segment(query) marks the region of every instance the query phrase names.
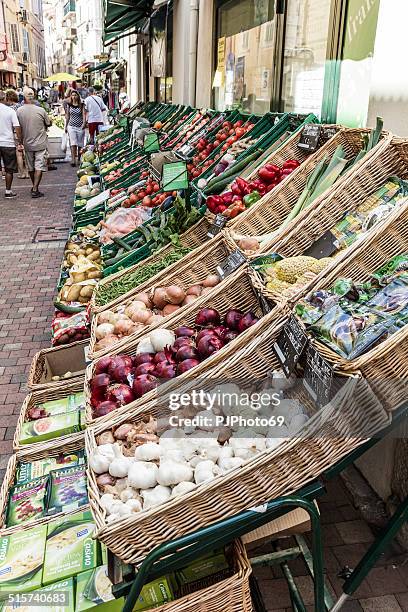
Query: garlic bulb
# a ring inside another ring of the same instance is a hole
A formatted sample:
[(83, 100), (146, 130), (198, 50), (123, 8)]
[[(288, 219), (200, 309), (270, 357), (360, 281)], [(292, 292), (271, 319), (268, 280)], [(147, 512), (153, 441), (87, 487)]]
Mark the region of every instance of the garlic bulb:
[(109, 468), (111, 461), (105, 456), (98, 452), (98, 448), (94, 453), (89, 456), (89, 465), (93, 471), (97, 474), (102, 474), (107, 472)]
[(237, 457), (224, 457), (219, 459), (218, 464), (221, 469), (223, 472), (235, 469), (241, 467), (245, 461), (241, 458)]
[(219, 471), (217, 467), (213, 461), (209, 460), (205, 460), (199, 462), (196, 466), (194, 472), (194, 479), (196, 484), (199, 484), (205, 482), (214, 478)]
[(172, 346), (176, 338), (175, 334), (173, 331), (163, 328), (159, 328), (154, 330), (149, 334), (149, 338), (154, 350), (153, 352), (158, 352), (163, 351), (166, 346)]
[(159, 460), (161, 452), (159, 444), (151, 442), (146, 443), (141, 445), (136, 448), (135, 452), (135, 456), (136, 460), (141, 461), (150, 461)]
[(113, 448), (115, 459), (109, 464), (109, 473), (113, 476), (118, 478), (122, 478), (128, 475), (129, 468), (131, 464), (131, 460), (127, 457), (124, 457), (118, 444), (114, 444)]
[(131, 512), (134, 513), (140, 512), (142, 510), (142, 506), (141, 502), (137, 499), (129, 499), (126, 503), (125, 505), (130, 508)]
[(220, 459), (233, 457), (234, 453), (234, 452), (233, 448), (229, 445), (226, 444), (220, 448), (218, 459), (218, 464), (220, 460)]
[(137, 355), (143, 353), (154, 353), (156, 352), (150, 340), (149, 336), (146, 336), (139, 341), (136, 352)]
[(299, 431), (307, 422), (309, 420), (307, 415), (300, 413), (293, 416), (290, 422), (288, 430), (289, 430), (289, 435), (293, 436), (294, 435), (299, 432)]
[(139, 489), (149, 489), (153, 487), (157, 484), (157, 480), (158, 468), (156, 464), (147, 462), (137, 461), (130, 466), (128, 474), (128, 482), (130, 486)]
[(160, 485), (158, 485), (152, 489), (145, 490), (141, 492), (141, 496), (144, 500), (143, 507), (143, 511), (148, 509), (159, 505), (163, 503), (169, 499), (171, 495), (171, 488)]
[(288, 379), (282, 370), (275, 370), (271, 372), (272, 378), (272, 384), (271, 382), (273, 388), (278, 390), (285, 391), (291, 389), (296, 383), (296, 377), (293, 373)]
[(114, 498), (113, 494), (107, 493), (105, 494), (103, 494), (100, 498), (100, 504), (106, 511), (111, 506), (114, 500)]
[(97, 448), (98, 453), (109, 459), (111, 461), (115, 458), (114, 449), (114, 445), (109, 443), (105, 444), (100, 444)]
[(173, 488), (172, 491), (171, 496), (174, 497), (186, 494), (192, 490), (195, 489), (196, 485), (192, 482), (182, 481)]
[(120, 494), (120, 500), (125, 503), (129, 500), (134, 498), (135, 496), (135, 490), (129, 487), (127, 488), (125, 488)]
[(122, 517), (123, 517), (131, 514), (131, 510), (129, 506), (128, 506), (124, 503), (118, 500), (115, 500), (111, 505), (108, 510), (109, 514), (119, 515), (117, 516)]
[(191, 481), (193, 478), (193, 470), (188, 463), (184, 462), (184, 463), (174, 461), (165, 457), (162, 457), (158, 471), (157, 480), (158, 484), (165, 486), (176, 485), (183, 481)]

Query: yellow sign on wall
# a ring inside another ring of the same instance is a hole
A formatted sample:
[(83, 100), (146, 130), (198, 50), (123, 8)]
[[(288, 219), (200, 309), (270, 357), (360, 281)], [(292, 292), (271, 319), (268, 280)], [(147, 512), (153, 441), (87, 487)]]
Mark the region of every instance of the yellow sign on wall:
[(218, 58), (217, 69), (218, 70), (223, 73), (225, 70), (225, 55), (226, 39), (227, 38), (223, 37), (218, 40), (218, 44), (217, 57)]

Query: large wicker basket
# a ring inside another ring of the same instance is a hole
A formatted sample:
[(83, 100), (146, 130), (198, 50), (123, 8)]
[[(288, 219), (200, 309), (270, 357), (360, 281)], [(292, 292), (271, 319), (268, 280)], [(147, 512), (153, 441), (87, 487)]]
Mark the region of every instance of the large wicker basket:
[[(301, 165), (311, 157), (311, 153), (304, 149), (298, 147), (304, 126), (302, 126), (292, 135), (275, 151), (258, 163), (252, 172), (245, 178), (248, 182), (253, 181), (259, 178), (258, 172), (261, 167), (268, 163), (280, 166), (290, 159), (294, 159), (300, 162)], [(328, 128), (335, 130), (339, 133), (340, 131), (345, 129), (338, 125), (323, 125), (324, 130)], [(212, 220), (215, 216), (207, 210), (206, 216)], [(271, 190), (270, 195), (276, 192), (279, 186), (283, 185), (283, 181), (275, 189)], [(248, 212), (246, 211), (239, 215), (239, 219), (243, 219), (243, 216)], [(227, 225), (233, 225), (233, 221), (228, 221)], [(327, 144), (334, 136), (334, 135), (324, 143)], [(290, 180), (291, 175), (284, 180)], [(268, 196), (267, 201), (271, 200)]]
[[(168, 381), (155, 390), (146, 393), (143, 397), (117, 409), (114, 414), (126, 414), (131, 408), (142, 405), (157, 396), (181, 385), (184, 380), (193, 379), (197, 377), (204, 376), (208, 369), (221, 362), (241, 348), (273, 322), (277, 321), (282, 315), (283, 311), (280, 305), (276, 305), (268, 315), (264, 316), (257, 294), (252, 285), (245, 264), (218, 286), (209, 294), (199, 298), (179, 315), (172, 318), (168, 322), (165, 328), (174, 330), (181, 325), (192, 325), (199, 310), (204, 307), (210, 307), (219, 311), (222, 316), (231, 308), (239, 309), (245, 312), (252, 311), (260, 318), (258, 322), (197, 366), (174, 379)], [(90, 381), (93, 375), (97, 359), (88, 366), (85, 377), (86, 419), (87, 424), (101, 421), (105, 422), (110, 420), (112, 413), (93, 420), (90, 399)], [(132, 355), (136, 354), (140, 338), (130, 340), (107, 354), (112, 355), (125, 354)]]
[[(320, 352), (334, 367), (338, 372), (350, 372), (358, 369), (368, 381), (387, 409), (391, 411), (398, 407), (407, 398), (408, 362), (408, 324), (400, 330), (359, 357), (349, 361), (342, 358), (322, 343), (314, 339), (312, 340)], [(329, 289), (337, 278), (350, 278), (357, 282), (365, 282), (369, 280), (372, 273), (394, 256), (408, 252), (408, 206), (404, 206), (403, 210), (395, 211), (380, 228), (361, 244), (357, 245), (348, 256), (341, 260), (338, 266), (316, 284), (312, 290)]]
[[(354, 210), (371, 195), (383, 185), (390, 176), (396, 176), (404, 179), (408, 177), (408, 141), (394, 138), (387, 148), (379, 147), (370, 157), (358, 173), (351, 172), (340, 185), (336, 187), (310, 211), (309, 215), (297, 223), (295, 227), (289, 226), (286, 231), (281, 232), (278, 240), (272, 242), (262, 250), (278, 253), (284, 257), (291, 257), (301, 255), (329, 230), (348, 212)], [(258, 273), (253, 272), (253, 282), (267, 297), (275, 301), (293, 303), (303, 295), (322, 278), (328, 275), (331, 269), (337, 266), (342, 259), (350, 254), (355, 247), (356, 243), (333, 258), (333, 264), (300, 290), (287, 297), (283, 294), (266, 288), (262, 278)], [(376, 224), (366, 236), (379, 231), (380, 225)]]
[(247, 556), (245, 548), (240, 540), (235, 540), (232, 544), (229, 556), (231, 561), (233, 574), (232, 575), (217, 582), (212, 583), (211, 576), (209, 585), (182, 597), (174, 601), (155, 608), (159, 612), (220, 612), (221, 610), (227, 612), (252, 612), (252, 604), (249, 581), (249, 578), (252, 571), (250, 563)]
[[(165, 541), (195, 530), (282, 495), (290, 494), (309, 482), (360, 444), (369, 436), (389, 423), (389, 418), (367, 384), (356, 373), (353, 377), (349, 377), (332, 402), (316, 413), (314, 405), (303, 390), (297, 390), (296, 398), (302, 397), (302, 401), (312, 416), (300, 434), (277, 447), (258, 454), (241, 467), (205, 483), (186, 495), (178, 497), (161, 506), (138, 514), (114, 524), (106, 525), (104, 512), (99, 503), (100, 493), (96, 484), (95, 475), (89, 470), (88, 480), (90, 504), (98, 530), (98, 538), (125, 562), (138, 563), (152, 548)], [(207, 391), (220, 381), (232, 381), (261, 380), (273, 369), (279, 367), (271, 347), (281, 331), (285, 319), (268, 329), (237, 353), (212, 370), (210, 376), (199, 382), (199, 388)], [(170, 415), (168, 402), (162, 398), (147, 404), (143, 408), (129, 409), (122, 419), (114, 418), (110, 422), (98, 425), (86, 431), (86, 448), (88, 454), (94, 452), (98, 435), (110, 428), (124, 422), (137, 422), (149, 414), (158, 418)], [(354, 398), (353, 387), (357, 380), (359, 384), (358, 398)], [(189, 381), (183, 391), (194, 389), (194, 381)]]
[[(35, 445), (35, 448), (31, 447), (20, 451), (10, 457), (0, 489), (0, 532), (2, 535), (16, 531), (20, 531), (23, 528), (29, 528), (35, 525), (48, 522), (61, 514), (56, 514), (33, 521), (10, 527), (5, 527), (8, 497), (10, 491), (14, 484), (17, 467), (19, 462), (31, 462), (48, 457), (56, 456), (62, 454), (67, 454), (79, 450), (83, 450), (85, 446), (84, 435), (82, 431), (80, 434), (52, 440), (52, 444), (45, 445), (39, 444)], [(76, 512), (76, 509), (71, 512)]]
[(51, 452), (63, 444), (67, 447), (67, 453), (70, 449), (69, 445), (72, 444), (72, 450), (76, 450), (78, 441), (82, 439), (84, 433), (80, 432), (36, 443), (28, 444), (21, 444), (20, 441), (22, 426), (26, 419), (27, 413), (30, 408), (45, 402), (59, 399), (75, 393), (83, 391), (84, 385), (84, 374), (82, 377), (74, 381), (64, 383), (64, 386), (53, 387), (35, 391), (27, 395), (22, 406), (14, 434), (13, 447), (15, 451), (20, 451), (37, 457), (38, 452), (43, 454), (40, 456), (46, 456), (47, 451)]
[[(208, 274), (216, 274), (217, 265), (223, 262), (231, 252), (229, 244), (221, 233), (215, 238), (187, 255), (174, 266), (162, 271), (153, 278), (135, 288), (133, 294), (113, 307), (108, 309), (117, 312), (123, 312), (125, 308), (139, 291), (147, 291), (152, 290), (156, 287), (167, 286), (175, 284), (186, 289), (192, 285), (202, 282)], [(115, 344), (103, 350), (95, 351), (96, 337), (96, 330), (98, 323), (98, 315), (93, 316), (91, 327), (91, 335), (89, 355), (90, 359), (96, 359), (114, 350), (118, 350), (130, 340), (141, 338), (157, 327), (166, 327), (173, 318), (180, 315), (182, 311), (181, 309), (159, 322), (143, 328), (132, 335), (124, 337)], [(183, 311), (187, 308), (183, 306)]]
[[(277, 241), (280, 236), (280, 226), (292, 210), (306, 185), (307, 181), (317, 164), (327, 156), (331, 156), (339, 145), (343, 146), (347, 159), (355, 157), (362, 147), (362, 137), (371, 131), (364, 129), (344, 129), (339, 132), (297, 169), (290, 176), (290, 180), (284, 182), (251, 207), (245, 215), (236, 217), (234, 222), (226, 231), (230, 232), (233, 238), (241, 235), (250, 236), (258, 236), (276, 232), (270, 240)], [(332, 189), (338, 188), (351, 174), (357, 174), (363, 165), (380, 149), (388, 148), (392, 137), (389, 133), (383, 132), (380, 142), (359, 162), (348, 172), (331, 188), (325, 192), (290, 222), (286, 229), (295, 227), (317, 207), (321, 201), (327, 197)], [(262, 247), (261, 251), (265, 252), (270, 242), (269, 240)]]
[[(89, 339), (67, 345), (63, 345), (42, 350), (36, 353), (33, 359), (29, 373), (27, 386), (32, 390), (51, 389), (65, 388), (67, 382), (76, 381), (83, 377), (86, 365), (85, 349), (89, 346)], [(64, 376), (69, 370), (74, 375), (57, 381), (52, 380), (52, 376)]]
[[(180, 236), (180, 245), (184, 248), (189, 248), (193, 249), (197, 248), (209, 239), (207, 234), (211, 225), (209, 220), (203, 217), (192, 227)], [(116, 281), (127, 274), (135, 272), (146, 265), (153, 264), (157, 262), (174, 250), (174, 246), (169, 244), (164, 247), (146, 259), (122, 271), (117, 272), (102, 280), (98, 283), (98, 287), (109, 285), (112, 281)], [(134, 293), (134, 289), (122, 295), (108, 304), (102, 305), (98, 304), (98, 291), (95, 291), (90, 302), (90, 307), (93, 314), (97, 313), (109, 307), (110, 308), (127, 298)], [(180, 260), (166, 270), (169, 272), (180, 265)]]

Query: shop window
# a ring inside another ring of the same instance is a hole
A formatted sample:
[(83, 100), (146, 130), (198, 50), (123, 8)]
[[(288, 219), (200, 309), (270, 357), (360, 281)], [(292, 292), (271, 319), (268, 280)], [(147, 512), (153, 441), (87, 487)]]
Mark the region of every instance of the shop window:
[(20, 51), (19, 39), (18, 34), (17, 24), (12, 23), (9, 27), (10, 27), (10, 36), (11, 46), (12, 52), (16, 53)]
[(305, 113), (313, 112), (320, 117), (323, 96), (324, 80), (331, 0), (287, 0), (286, 31), (284, 50), (282, 90), (283, 110), (288, 112)]

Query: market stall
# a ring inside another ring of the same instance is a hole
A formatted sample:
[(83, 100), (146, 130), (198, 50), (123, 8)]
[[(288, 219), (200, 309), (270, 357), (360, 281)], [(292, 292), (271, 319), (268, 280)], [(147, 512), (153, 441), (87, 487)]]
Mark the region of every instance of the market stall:
[[(0, 492), (0, 548), (7, 551), (0, 563), (0, 603), (9, 592), (32, 593), (40, 603), (62, 590), (70, 596), (57, 608), (68, 612), (98, 607), (104, 610), (253, 610), (249, 579), (252, 565), (241, 536), (298, 506), (306, 509), (313, 521), (316, 611), (322, 612), (324, 597), (319, 516), (312, 501), (324, 492), (320, 477), (342, 467), (367, 448), (367, 441), (396, 424), (405, 410), (407, 265), (406, 222), (408, 199), (407, 143), (384, 131), (380, 120), (375, 130), (348, 129), (338, 125), (321, 125), (313, 115), (267, 113), (263, 117), (164, 104), (143, 103), (98, 136), (96, 144), (83, 149), (74, 194), (72, 225), (65, 248), (56, 292), (51, 348), (38, 352), (33, 361), (28, 382), (31, 392), (23, 403), (13, 442), (13, 451)], [(3, 561), (13, 568), (10, 575), (1, 572)], [(28, 547), (31, 566), (21, 563)], [(266, 406), (254, 397), (264, 395)]]

